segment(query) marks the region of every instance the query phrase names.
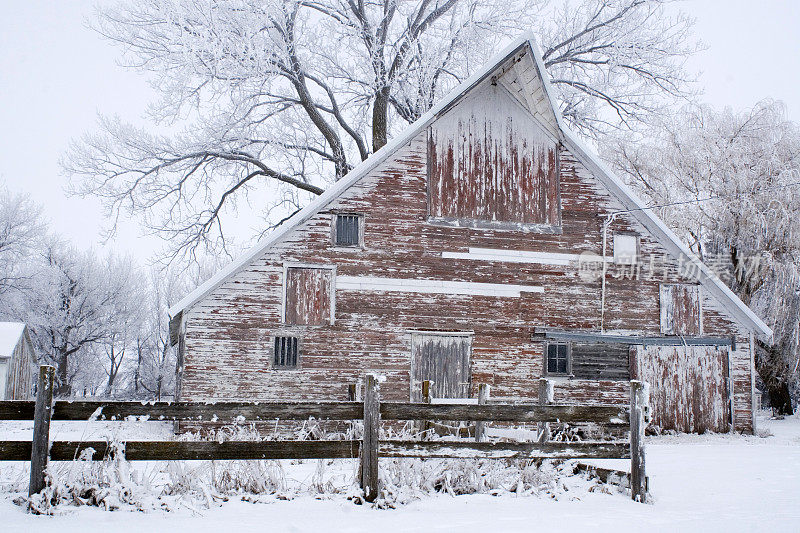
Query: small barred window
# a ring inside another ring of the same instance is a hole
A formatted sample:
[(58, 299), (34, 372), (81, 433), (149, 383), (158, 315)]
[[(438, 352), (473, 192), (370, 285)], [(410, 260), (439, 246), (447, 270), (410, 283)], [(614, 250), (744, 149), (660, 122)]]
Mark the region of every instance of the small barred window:
[(335, 245), (339, 246), (354, 247), (360, 246), (360, 215), (336, 215), (335, 220)]
[(285, 336), (276, 336), (274, 342), (273, 368), (284, 369), (297, 367), (299, 356), (299, 340), (297, 337)]

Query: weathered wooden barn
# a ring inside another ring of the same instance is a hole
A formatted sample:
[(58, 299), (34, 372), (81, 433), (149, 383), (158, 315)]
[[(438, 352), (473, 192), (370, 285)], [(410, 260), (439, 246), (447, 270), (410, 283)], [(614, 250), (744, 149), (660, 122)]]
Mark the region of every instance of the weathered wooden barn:
[(26, 324), (17, 322), (0, 322), (0, 400), (26, 400), (30, 399), (33, 385), (32, 370), (35, 359), (34, 348)]
[(638, 199), (562, 121), (535, 43), (528, 36), (512, 45), (387, 145), (349, 173), (269, 237), (170, 309), (173, 340), (179, 347), (179, 397), (183, 400), (222, 399), (347, 399), (348, 386), (374, 370), (387, 376), (381, 393), (390, 402), (419, 398), (421, 381), (431, 380), (435, 397), (475, 396), (478, 384), (490, 383), (493, 397), (536, 398), (538, 380), (545, 375), (555, 382), (555, 402), (587, 404), (628, 403), (630, 378), (651, 382), (654, 424), (684, 431), (754, 430), (754, 338), (771, 339), (772, 332)]

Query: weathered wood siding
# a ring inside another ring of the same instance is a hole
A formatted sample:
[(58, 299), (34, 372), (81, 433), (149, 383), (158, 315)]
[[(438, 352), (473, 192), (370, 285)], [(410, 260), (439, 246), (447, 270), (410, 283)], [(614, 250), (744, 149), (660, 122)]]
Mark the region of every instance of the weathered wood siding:
[[(584, 275), (579, 266), (580, 253), (602, 254), (602, 215), (622, 209), (622, 205), (608, 194), (596, 178), (562, 147), (555, 158), (560, 170), (560, 210), (558, 231), (538, 231), (534, 228), (465, 227), (429, 219), (428, 188), (428, 135), (424, 131), (318, 213), (192, 308), (187, 314), (182, 399), (347, 399), (348, 387), (373, 370), (387, 376), (381, 394), (389, 401), (407, 401), (413, 388), (411, 371), (412, 339), (416, 331), (471, 332), (471, 395), (481, 383), (491, 384), (493, 397), (537, 398), (537, 380), (543, 373), (543, 342), (530, 340), (534, 326), (544, 326), (599, 331), (601, 316), (601, 277)], [(604, 320), (606, 329), (644, 335), (661, 334), (660, 287), (662, 283), (690, 283), (677, 262), (627, 214), (616, 218), (609, 231), (639, 234), (641, 259), (637, 266), (608, 264)], [(336, 267), (334, 324), (318, 326), (284, 324), (282, 315), (285, 266), (299, 263)], [(749, 332), (738, 328), (714, 300), (702, 298), (705, 334), (736, 337), (738, 348), (732, 356), (736, 428), (751, 429)], [(630, 400), (627, 380), (560, 379), (555, 383), (555, 401), (579, 404), (626, 403)], [(332, 215), (340, 212), (363, 214), (363, 248), (345, 249), (332, 245)], [(296, 335), (302, 339), (301, 370), (283, 371), (271, 368), (273, 335)], [(637, 269), (653, 262), (663, 266), (655, 276), (644, 271), (632, 280)]]
[(535, 224), (557, 224), (559, 219), (558, 154), (557, 143), (551, 135), (511, 97), (503, 87), (490, 85), (459, 104), (429, 128), (429, 215), (446, 219)]
[(35, 355), (33, 351), (33, 347), (26, 327), (12, 353), (10, 358), (5, 358), (5, 363), (7, 367), (6, 383), (0, 383), (0, 387), (4, 387), (4, 395), (1, 396), (7, 400), (26, 400), (30, 399), (33, 386), (33, 376), (32, 371), (35, 360)]
[(709, 431), (724, 432), (729, 430), (730, 412), (728, 400), (728, 369), (729, 347), (700, 346), (666, 347), (638, 347), (636, 355), (638, 378), (651, 384), (650, 398), (653, 424), (665, 429), (702, 433)]
[(599, 344), (573, 344), (572, 349), (572, 373), (575, 378), (581, 379), (604, 380), (630, 380), (629, 346), (625, 345)]

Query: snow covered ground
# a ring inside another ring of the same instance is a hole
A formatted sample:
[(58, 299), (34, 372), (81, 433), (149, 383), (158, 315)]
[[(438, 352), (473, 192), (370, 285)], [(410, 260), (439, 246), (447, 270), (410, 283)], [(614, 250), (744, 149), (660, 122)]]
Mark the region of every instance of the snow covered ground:
[[(474, 495), (452, 497), (444, 495), (430, 496), (395, 509), (383, 510), (356, 505), (342, 497), (319, 500), (307, 495), (286, 502), (268, 496), (257, 503), (231, 501), (209, 509), (180, 508), (170, 512), (109, 512), (83, 506), (56, 517), (30, 516), (11, 502), (14, 493), (0, 493), (0, 530), (9, 531), (84, 532), (89, 525), (93, 530), (122, 531), (185, 531), (210, 532), (259, 530), (282, 531), (456, 531), (464, 532), (553, 530), (648, 531), (800, 531), (800, 416), (782, 420), (762, 420), (761, 426), (774, 435), (764, 438), (733, 435), (669, 436), (648, 439), (647, 466), (654, 502), (650, 505), (635, 504), (623, 495), (584, 490), (589, 484), (576, 483), (573, 491), (560, 492), (558, 498)], [(603, 461), (597, 463), (625, 468), (627, 461)], [(312, 468), (306, 462), (297, 474), (310, 477)], [(0, 478), (12, 471), (0, 462)]]

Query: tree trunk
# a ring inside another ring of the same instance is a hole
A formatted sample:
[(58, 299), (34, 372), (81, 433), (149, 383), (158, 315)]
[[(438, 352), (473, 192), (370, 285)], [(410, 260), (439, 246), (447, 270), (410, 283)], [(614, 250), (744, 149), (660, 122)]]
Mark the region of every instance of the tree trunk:
[(786, 377), (788, 373), (785, 367), (785, 360), (782, 353), (785, 347), (781, 342), (772, 346), (759, 341), (756, 351), (756, 369), (767, 390), (772, 408), (775, 415), (793, 415), (791, 398)]
[(767, 387), (771, 406), (775, 415), (786, 415), (788, 416), (793, 414), (793, 409), (788, 384), (784, 382), (771, 387)]
[(383, 87), (376, 93), (373, 107), (372, 128), (372, 138), (373, 152), (377, 151), (387, 143), (388, 115), (389, 96), (390, 92), (389, 87)]
[(57, 384), (55, 387), (55, 396), (60, 397), (71, 397), (71, 385), (68, 373), (68, 355), (62, 350), (58, 350), (57, 371)]
[(141, 346), (137, 344), (137, 364), (135, 369), (134, 378), (134, 393), (135, 397), (138, 397), (139, 389), (139, 383), (140, 379), (143, 356), (142, 355), (142, 350)]

